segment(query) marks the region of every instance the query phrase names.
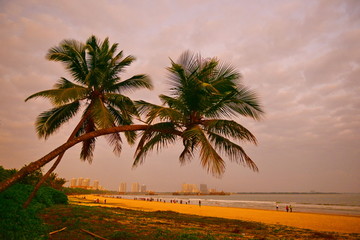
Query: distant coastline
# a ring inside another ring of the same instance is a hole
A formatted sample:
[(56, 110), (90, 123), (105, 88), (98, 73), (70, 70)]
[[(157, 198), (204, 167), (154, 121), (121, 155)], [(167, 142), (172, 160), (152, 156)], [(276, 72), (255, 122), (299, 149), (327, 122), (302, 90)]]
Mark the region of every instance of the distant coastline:
[(345, 193), (335, 192), (319, 192), (312, 191), (308, 192), (237, 192), (233, 194), (343, 194)]

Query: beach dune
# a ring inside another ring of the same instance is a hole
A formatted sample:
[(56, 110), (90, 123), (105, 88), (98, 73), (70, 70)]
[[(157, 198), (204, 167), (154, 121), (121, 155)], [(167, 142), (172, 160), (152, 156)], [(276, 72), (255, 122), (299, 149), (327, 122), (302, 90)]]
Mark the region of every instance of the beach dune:
[[(268, 224), (276, 224), (320, 231), (326, 231), (346, 233), (360, 233), (360, 217), (356, 216), (349, 216), (325, 214), (289, 212), (265, 210), (249, 209), (225, 207), (207, 206), (202, 206), (187, 204), (157, 202), (155, 201), (132, 200), (92, 195), (79, 195), (70, 197), (70, 199), (73, 203), (88, 205), (84, 200), (84, 198), (91, 201), (93, 205), (108, 207), (118, 207), (136, 210), (147, 211), (172, 211), (185, 214), (190, 214), (202, 216), (215, 217), (260, 222)], [(99, 199), (99, 203), (93, 204), (95, 199)], [(104, 200), (106, 200), (106, 204), (104, 204)]]

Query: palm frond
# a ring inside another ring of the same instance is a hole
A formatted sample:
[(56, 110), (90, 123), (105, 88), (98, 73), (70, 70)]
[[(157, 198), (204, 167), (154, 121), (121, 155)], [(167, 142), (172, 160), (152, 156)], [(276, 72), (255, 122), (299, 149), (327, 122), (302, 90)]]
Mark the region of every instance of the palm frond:
[(242, 88), (238, 90), (231, 102), (229, 100), (228, 106), (234, 111), (244, 116), (250, 117), (257, 120), (260, 120), (264, 112), (259, 102), (259, 99), (255, 92), (250, 90), (246, 87), (242, 87)]
[(172, 134), (168, 133), (161, 133), (157, 132), (152, 138), (147, 141), (141, 149), (137, 153), (134, 160), (133, 167), (135, 167), (143, 163), (145, 159), (147, 154), (155, 148), (159, 151), (161, 148), (166, 147), (170, 144), (175, 142), (176, 138), (177, 137)]
[(207, 105), (203, 112), (204, 116), (213, 118), (224, 117), (229, 117), (236, 116), (236, 112), (229, 107), (229, 103), (231, 103), (233, 98), (236, 93), (235, 91), (232, 91), (225, 94), (221, 94), (214, 96), (210, 96), (208, 100), (208, 101), (212, 103)]
[[(86, 160), (90, 163), (92, 162), (93, 158), (93, 154), (95, 147), (95, 143), (96, 139), (95, 138), (91, 138), (82, 142), (82, 147), (80, 155), (80, 159), (84, 161)], [(84, 123), (82, 130), (85, 132), (83, 133), (88, 133), (96, 130), (96, 127), (94, 122), (92, 118), (87, 118), (85, 122)]]
[(237, 69), (230, 64), (220, 62), (219, 64), (214, 72), (215, 74), (212, 79), (211, 84), (222, 93), (236, 89), (238, 85), (239, 85), (242, 78), (242, 76), (237, 70)]
[(215, 148), (221, 152), (222, 152), (226, 153), (230, 160), (248, 167), (252, 170), (257, 172), (258, 170), (257, 166), (256, 165), (252, 160), (245, 152), (242, 147), (238, 145), (226, 138), (217, 134), (209, 132), (207, 132), (209, 136), (210, 141), (214, 143), (215, 144)]
[(66, 68), (76, 81), (83, 83), (83, 79), (87, 76), (88, 68), (86, 58), (86, 51), (85, 53), (86, 48), (84, 44), (76, 40), (68, 39), (61, 42), (59, 46), (51, 48), (48, 52), (46, 56), (48, 60), (55, 61), (59, 61), (64, 63)]
[(225, 169), (225, 162), (212, 146), (202, 130), (198, 125), (195, 126), (183, 132), (183, 137), (186, 139), (190, 139), (195, 142), (196, 146), (196, 147), (200, 149), (200, 161), (202, 166), (215, 177), (219, 177), (224, 173)]
[[(121, 51), (112, 58), (111, 63), (110, 65), (113, 66), (122, 59), (123, 55), (123, 51)], [(117, 48), (117, 45), (116, 46)]]
[(175, 130), (175, 126), (172, 123), (167, 122), (163, 123), (160, 123), (152, 125), (146, 130), (143, 132), (134, 155), (134, 159), (133, 168), (144, 162), (146, 155), (156, 147), (158, 151), (163, 147), (165, 147), (169, 144), (173, 143), (176, 139), (179, 133)]
[(115, 125), (114, 122), (114, 118), (108, 108), (106, 107), (101, 99), (98, 98), (93, 100), (93, 106), (91, 109), (92, 117), (94, 120), (96, 126), (100, 129), (105, 128), (112, 127)]
[(194, 142), (188, 139), (183, 139), (183, 144), (184, 148), (179, 157), (179, 160), (181, 164), (182, 165), (186, 164), (186, 163), (191, 161), (191, 160), (194, 156), (194, 151), (195, 149)]
[(54, 86), (55, 89), (61, 89), (74, 88), (72, 87), (77, 88), (87, 88), (83, 85), (79, 85), (74, 83), (63, 77), (61, 77)]
[(112, 116), (113, 116), (115, 125), (128, 125), (133, 123), (132, 118), (132, 116), (129, 112), (128, 114), (125, 110), (123, 114), (122, 112), (124, 111), (119, 111), (119, 110), (111, 105), (107, 104), (109, 105), (107, 107)]
[[(107, 107), (114, 118), (117, 125), (129, 125), (133, 123), (132, 118), (132, 113), (122, 109), (122, 111), (120, 112), (111, 105), (108, 105)], [(124, 132), (125, 138), (126, 136), (127, 141), (130, 145), (134, 144), (137, 137), (137, 136), (136, 132), (128, 131), (126, 132)]]
[(89, 91), (85, 88), (81, 87), (72, 87), (70, 88), (52, 89), (39, 92), (32, 95), (28, 97), (28, 98), (24, 100), (27, 101), (31, 99), (41, 97), (49, 99), (52, 103), (53, 105), (58, 106), (69, 103), (70, 102), (76, 101), (84, 99), (87, 95)]
[(141, 100), (142, 101), (136, 101), (136, 105), (138, 110), (140, 114), (146, 114), (146, 122), (149, 123), (153, 122), (155, 119), (159, 119), (161, 121), (170, 121), (174, 123), (177, 123), (182, 121), (183, 120), (183, 116), (180, 112), (173, 108), (158, 105), (149, 103)]
[(135, 57), (130, 55), (125, 57), (124, 59), (121, 59), (122, 55), (122, 53), (121, 51), (121, 55), (117, 55), (115, 59), (111, 63), (111, 68), (112, 66), (110, 73), (111, 76), (116, 75), (122, 72), (123, 72), (124, 68), (128, 66), (134, 61), (137, 59)]
[(256, 138), (250, 131), (240, 124), (232, 120), (216, 119), (212, 119), (210, 120), (203, 120), (202, 123), (206, 131), (209, 131), (215, 133), (220, 134), (227, 137), (230, 137), (236, 140), (248, 141), (256, 145), (257, 144), (257, 140)]
[(105, 136), (110, 146), (113, 146), (113, 151), (115, 155), (120, 156), (120, 155), (122, 148), (122, 140), (119, 133), (114, 133)]
[(125, 132), (124, 133), (124, 134), (126, 138), (128, 144), (130, 145), (134, 145), (136, 141), (137, 137), (137, 133), (133, 131), (127, 131)]
[(145, 88), (150, 89), (154, 88), (153, 87), (150, 77), (146, 75), (142, 74), (143, 75), (136, 75), (126, 80), (125, 80), (113, 85), (111, 89), (118, 92), (129, 91), (131, 92), (135, 90)]
[(91, 138), (91, 139), (86, 140), (82, 142), (82, 148), (80, 154), (80, 159), (83, 161), (89, 161), (87, 162), (92, 163), (93, 159), (93, 155), (95, 148), (95, 143), (96, 139), (95, 138)]
[(246, 117), (250, 117), (257, 120), (260, 120), (264, 112), (259, 102), (258, 98), (254, 92), (244, 87), (233, 90), (222, 95), (218, 96), (213, 96), (212, 101), (214, 104), (210, 105), (204, 112), (205, 115), (211, 117), (218, 117), (222, 116), (227, 117), (236, 116), (239, 114)]
[(53, 133), (63, 124), (73, 117), (77, 112), (79, 109), (80, 105), (79, 101), (77, 101), (72, 103), (53, 108), (40, 114), (37, 118), (35, 123), (37, 132), (39, 137), (43, 137), (46, 139)]
[(105, 94), (106, 101), (109, 109), (111, 108), (116, 120), (117, 124), (121, 125), (126, 124), (131, 124), (132, 122), (132, 117), (135, 116), (139, 116), (139, 114), (136, 107), (134, 102), (128, 97), (121, 94), (112, 93), (109, 93)]

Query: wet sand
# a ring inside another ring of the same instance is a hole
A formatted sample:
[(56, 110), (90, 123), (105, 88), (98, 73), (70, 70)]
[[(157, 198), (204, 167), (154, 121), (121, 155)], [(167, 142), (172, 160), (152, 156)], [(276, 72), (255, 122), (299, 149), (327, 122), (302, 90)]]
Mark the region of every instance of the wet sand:
[[(172, 211), (185, 214), (190, 214), (204, 216), (224, 218), (260, 222), (268, 224), (276, 224), (321, 231), (326, 231), (346, 233), (360, 233), (360, 217), (356, 216), (348, 216), (324, 214), (288, 212), (265, 210), (250, 209), (223, 207), (191, 205), (158, 202), (154, 202), (139, 200), (133, 200), (114, 198), (92, 195), (80, 195), (69, 197), (69, 200), (77, 204), (88, 205), (83, 197), (87, 200), (91, 202), (91, 206), (97, 205), (107, 207), (118, 207), (136, 210), (149, 211)], [(94, 204), (94, 199), (98, 198), (100, 203)], [(106, 198), (106, 204), (103, 203)]]

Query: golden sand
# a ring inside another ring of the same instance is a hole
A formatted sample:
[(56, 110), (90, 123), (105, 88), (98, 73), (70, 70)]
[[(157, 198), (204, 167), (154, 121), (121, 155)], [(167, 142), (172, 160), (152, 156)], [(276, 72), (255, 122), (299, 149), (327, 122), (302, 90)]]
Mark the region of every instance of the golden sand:
[[(158, 202), (154, 202), (138, 200), (132, 200), (106, 197), (94, 195), (79, 195), (75, 197), (70, 197), (70, 200), (77, 202), (84, 197), (88, 200), (100, 199), (100, 203), (94, 205), (109, 207), (118, 207), (136, 210), (149, 211), (172, 211), (185, 214), (190, 214), (204, 216), (224, 218), (260, 222), (268, 224), (276, 224), (321, 231), (327, 231), (349, 233), (360, 233), (360, 217), (356, 216), (348, 216), (324, 214), (288, 212), (265, 210), (250, 209), (223, 207), (190, 205)], [(83, 203), (76, 203), (87, 205), (84, 201)], [(103, 203), (106, 198), (106, 204)]]

